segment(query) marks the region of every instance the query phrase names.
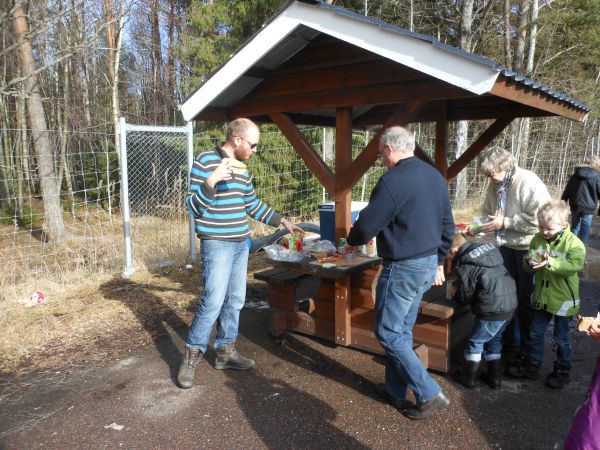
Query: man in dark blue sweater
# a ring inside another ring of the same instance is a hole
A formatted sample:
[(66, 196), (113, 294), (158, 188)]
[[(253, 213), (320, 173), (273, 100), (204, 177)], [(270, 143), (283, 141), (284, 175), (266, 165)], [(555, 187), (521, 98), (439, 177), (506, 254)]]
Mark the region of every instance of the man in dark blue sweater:
[[(382, 176), (373, 190), (368, 206), (362, 210), (347, 238), (348, 245), (355, 246), (364, 244), (377, 235), (377, 253), (383, 260), (383, 267), (376, 287), (375, 333), (387, 356), (384, 386), (378, 386), (377, 392), (395, 406), (406, 416), (412, 419), (423, 419), (448, 407), (449, 401), (443, 394), (439, 385), (428, 373), (413, 350), (413, 338), (412, 333), (422, 296), (433, 284), (440, 285), (444, 282), (443, 264), (451, 245), (455, 228), (445, 180), (437, 170), (414, 156), (415, 141), (413, 133), (401, 127), (391, 127), (382, 134), (379, 146), (380, 155), (388, 171)], [(416, 406), (406, 400), (408, 388), (412, 389), (417, 402)]]

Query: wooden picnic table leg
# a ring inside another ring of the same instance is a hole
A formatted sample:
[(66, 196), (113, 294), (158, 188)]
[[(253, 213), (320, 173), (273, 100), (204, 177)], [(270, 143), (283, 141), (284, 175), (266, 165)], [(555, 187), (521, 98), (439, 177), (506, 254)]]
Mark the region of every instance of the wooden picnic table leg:
[(351, 344), (351, 306), (350, 297), (351, 277), (349, 276), (335, 281), (335, 344), (347, 346)]

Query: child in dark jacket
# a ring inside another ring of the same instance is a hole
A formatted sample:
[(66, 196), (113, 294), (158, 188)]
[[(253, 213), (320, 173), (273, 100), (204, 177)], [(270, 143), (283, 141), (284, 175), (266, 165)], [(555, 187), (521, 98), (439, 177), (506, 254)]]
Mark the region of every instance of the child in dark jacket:
[(461, 305), (470, 304), (472, 313), (476, 316), (471, 334), (464, 352), (465, 361), (462, 368), (454, 374), (454, 378), (465, 387), (473, 388), (482, 357), (487, 363), (486, 382), (494, 389), (501, 388), (500, 363), (502, 344), (502, 334), (517, 307), (516, 284), (504, 266), (502, 257), (496, 246), (491, 243), (481, 244), (467, 241), (463, 234), (456, 233), (450, 252), (452, 258), (452, 273), (457, 276), (454, 300)]

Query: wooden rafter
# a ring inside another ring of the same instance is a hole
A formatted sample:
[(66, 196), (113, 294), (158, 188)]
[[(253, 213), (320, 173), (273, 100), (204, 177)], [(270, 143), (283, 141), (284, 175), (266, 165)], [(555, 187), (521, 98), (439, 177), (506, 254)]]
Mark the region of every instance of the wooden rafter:
[(494, 123), (493, 123), (476, 139), (462, 155), (448, 168), (446, 177), (448, 182), (453, 179), (499, 134), (509, 125), (512, 119), (505, 118), (497, 119)]
[(334, 174), (320, 156), (313, 148), (293, 122), (284, 113), (272, 113), (270, 117), (280, 130), (284, 134), (295, 150), (302, 158), (307, 166), (314, 174), (328, 192), (333, 195), (335, 191), (335, 187)]

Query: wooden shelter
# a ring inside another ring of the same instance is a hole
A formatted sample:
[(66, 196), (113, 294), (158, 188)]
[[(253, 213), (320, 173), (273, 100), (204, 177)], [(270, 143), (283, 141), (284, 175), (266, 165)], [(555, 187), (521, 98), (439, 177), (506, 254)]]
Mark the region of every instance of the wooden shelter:
[[(430, 161), (448, 180), (452, 179), (517, 117), (561, 116), (576, 121), (585, 121), (590, 108), (537, 82), (499, 66), (491, 60), (454, 48), (426, 36), (406, 30), (317, 1), (292, 0), (192, 94), (180, 107), (185, 120), (228, 121), (237, 117), (248, 117), (259, 123), (275, 123), (334, 200), (336, 238), (346, 236), (350, 226), (352, 188), (376, 160), (380, 135), (376, 134), (356, 158), (352, 158), (352, 129), (362, 127), (404, 125), (421, 122), (435, 122), (436, 130), (433, 162), (419, 146), (416, 155)], [(275, 334), (289, 328), (333, 340), (337, 343), (382, 352), (372, 332), (374, 293), (377, 270), (367, 263), (358, 273), (351, 267), (330, 272), (308, 265), (271, 269), (257, 276), (269, 283), (270, 317), (271, 332)], [(444, 371), (449, 370), (449, 349), (467, 328), (466, 316), (444, 302), (446, 294), (432, 291), (422, 303), (414, 335), (424, 362), (428, 359), (430, 367)], [(448, 122), (459, 120), (494, 120), (491, 124), (451, 166), (447, 164)], [(297, 125), (317, 125), (336, 128), (335, 172), (324, 162), (299, 129)], [(308, 314), (300, 310), (297, 296), (298, 286), (312, 274), (321, 278), (319, 293), (309, 301)]]
[[(436, 135), (433, 164), (449, 181), (458, 175), (515, 117), (560, 116), (583, 122), (591, 109), (566, 95), (554, 91), (538, 82), (501, 67), (492, 61), (447, 45), (428, 37), (318, 1), (297, 0), (290, 2), (197, 89), (180, 107), (185, 120), (228, 121), (237, 117), (248, 117), (259, 123), (275, 123), (335, 201), (336, 237), (347, 235), (350, 223), (351, 189), (377, 159), (379, 134), (375, 135), (356, 159), (352, 160), (352, 129), (361, 127), (403, 125), (419, 122), (436, 122)], [(494, 119), (494, 121), (451, 166), (447, 166), (448, 126), (449, 121)], [(326, 164), (296, 126), (304, 124), (336, 127), (335, 172)], [(418, 146), (417, 156), (430, 159)]]

